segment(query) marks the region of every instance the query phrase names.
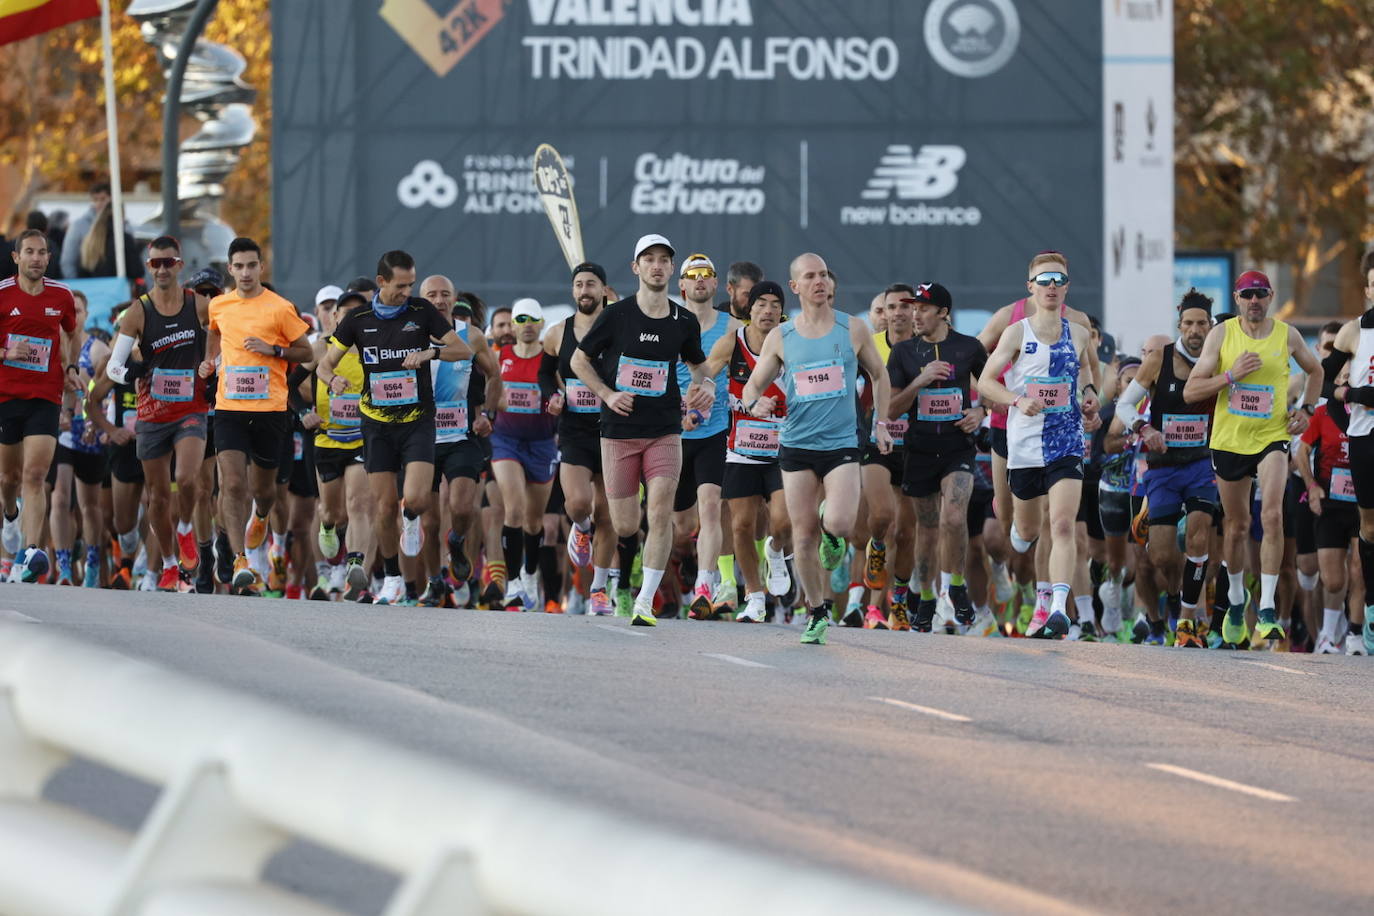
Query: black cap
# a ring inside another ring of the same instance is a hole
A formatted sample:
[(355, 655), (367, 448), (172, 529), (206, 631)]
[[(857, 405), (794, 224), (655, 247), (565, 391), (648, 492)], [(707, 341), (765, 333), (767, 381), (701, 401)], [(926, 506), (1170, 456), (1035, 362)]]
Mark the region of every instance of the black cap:
[(369, 298), (367, 294), (359, 290), (349, 289), (339, 296), (336, 302), (336, 308), (342, 309), (349, 300), (355, 299), (364, 304), (368, 302)]
[(944, 286), (938, 283), (922, 283), (917, 286), (914, 297), (906, 297), (901, 301), (913, 303), (926, 303), (933, 304), (948, 311), (952, 310), (952, 296)]
[(578, 274), (585, 273), (592, 274), (604, 284), (606, 281), (606, 269), (599, 264), (595, 264), (590, 261), (584, 261), (572, 269), (572, 279), (576, 280)]
[(378, 288), (374, 280), (366, 276), (359, 276), (348, 283), (345, 291), (358, 291), (366, 293), (377, 291)]
[(225, 286), (225, 281), (219, 271), (212, 267), (206, 267), (199, 270), (188, 279), (186, 287), (196, 292), (205, 287), (212, 287), (219, 293), (223, 293)]
[(777, 283), (773, 281), (764, 280), (754, 284), (749, 293), (748, 300), (748, 305), (751, 309), (761, 295), (770, 294), (776, 296), (781, 303), (785, 303), (785, 294), (781, 286)]

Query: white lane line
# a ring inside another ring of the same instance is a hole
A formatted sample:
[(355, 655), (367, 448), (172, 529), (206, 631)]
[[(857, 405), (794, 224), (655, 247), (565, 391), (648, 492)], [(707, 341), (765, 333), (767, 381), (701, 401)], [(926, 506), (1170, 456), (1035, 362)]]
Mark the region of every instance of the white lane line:
[(0, 617), (11, 619), (21, 622), (30, 623), (40, 623), (42, 622), (38, 619), (13, 610), (0, 610)]
[(631, 630), (624, 627), (619, 627), (606, 624), (595, 624), (596, 627), (625, 636), (638, 637), (644, 637), (648, 635), (647, 633), (642, 633)]
[(1315, 672), (1310, 672), (1264, 662), (1245, 659), (1238, 659), (1238, 663), (1266, 668), (1287, 673), (1305, 676), (1316, 676)]
[(1269, 790), (1247, 785), (1212, 775), (1164, 763), (1147, 763), (1147, 767), (1216, 787), (1230, 790), (1267, 800), (1279, 802), (1292, 802), (1297, 800), (1287, 795)]
[(961, 715), (896, 699), (883, 697), (869, 697), (870, 700), (917, 712), (949, 721), (965, 723), (973, 721), (971, 718)]
[(726, 654), (714, 653), (702, 653), (706, 657), (716, 659), (741, 666), (757, 668), (773, 668), (774, 666)]

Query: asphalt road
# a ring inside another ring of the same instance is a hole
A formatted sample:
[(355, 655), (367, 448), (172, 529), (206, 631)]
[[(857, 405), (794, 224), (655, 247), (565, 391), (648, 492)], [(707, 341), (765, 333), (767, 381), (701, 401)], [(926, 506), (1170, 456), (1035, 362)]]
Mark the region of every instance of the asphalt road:
[[(801, 647), (794, 626), (672, 621), (644, 631), (614, 619), (110, 592), (90, 593), (28, 585), (0, 588), (0, 608), (62, 631), (549, 792), (681, 830), (891, 883), (964, 906), (1000, 913), (1349, 913), (1374, 911), (1368, 859), (1374, 821), (1374, 659), (1243, 653), (832, 629), (828, 647)], [(273, 868), (274, 879), (360, 913), (379, 913), (393, 884), (387, 875), (337, 862), (313, 847), (284, 852)], [(132, 827), (153, 799), (151, 790), (87, 766), (73, 766), (56, 779), (48, 794)], [(636, 851), (607, 848), (608, 867), (622, 857)]]

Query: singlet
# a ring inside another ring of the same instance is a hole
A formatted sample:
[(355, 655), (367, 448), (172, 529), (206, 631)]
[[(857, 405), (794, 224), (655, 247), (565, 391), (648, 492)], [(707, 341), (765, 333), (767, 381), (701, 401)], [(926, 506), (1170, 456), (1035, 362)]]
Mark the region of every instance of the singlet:
[[(333, 372), (347, 380), (347, 391), (341, 395), (332, 395), (328, 387), (320, 382), (317, 377), (313, 378), (315, 411), (322, 421), (315, 434), (315, 447), (354, 450), (362, 448), (360, 401), (363, 382), (363, 370), (356, 350), (349, 348), (340, 358)], [(332, 335), (325, 340), (327, 346), (333, 343)]]
[[(1361, 316), (1358, 333), (1358, 342), (1350, 365), (1349, 376), (1349, 386), (1353, 388), (1374, 384), (1374, 309), (1369, 309)], [(1359, 404), (1349, 404), (1347, 408), (1349, 412), (1347, 435), (1352, 437), (1369, 435), (1374, 429), (1374, 409)]]
[(783, 422), (780, 440), (784, 447), (811, 450), (853, 449), (858, 447), (856, 402), (858, 370), (857, 359), (850, 337), (850, 317), (845, 313), (834, 311), (832, 328), (820, 338), (808, 338), (801, 334), (796, 321), (781, 325), (783, 353), (782, 387), (789, 411)]
[(139, 420), (157, 423), (173, 422), (195, 413), (205, 413), (209, 408), (205, 395), (206, 385), (197, 372), (205, 354), (205, 331), (200, 322), (194, 292), (184, 291), (181, 310), (173, 316), (162, 315), (146, 293), (138, 298), (143, 310), (143, 326), (139, 346), (147, 370), (136, 382)]
[[(84, 414), (85, 398), (79, 397), (74, 408), (69, 430), (60, 433), (58, 439), (59, 444), (68, 449), (87, 454), (98, 454), (104, 452), (104, 447), (93, 434), (90, 441), (86, 441), (87, 420)], [(90, 378), (94, 375), (94, 368), (90, 354), (95, 338), (87, 336), (82, 345), (77, 364), (80, 371)]]
[[(470, 406), (470, 388), (473, 371), (473, 359), (469, 358), (451, 362), (436, 360), (430, 364), (435, 402), (436, 445), (462, 442), (468, 438), (471, 423)], [(469, 325), (465, 320), (455, 326), (455, 334), (466, 344), (469, 339)]]
[(1246, 335), (1238, 318), (1224, 322), (1224, 333), (1216, 373), (1223, 374), (1232, 367), (1241, 354), (1247, 351), (1257, 352), (1263, 361), (1261, 368), (1221, 390), (1216, 401), (1211, 441), (1211, 449), (1245, 455), (1257, 454), (1272, 443), (1289, 439), (1287, 428), (1287, 392), (1289, 376), (1288, 325), (1275, 318), (1270, 334), (1261, 340)]
[(1062, 316), (1059, 320), (1060, 335), (1053, 343), (1047, 344), (1036, 336), (1029, 318), (1021, 319), (1023, 341), (1016, 359), (1007, 370), (1005, 385), (1015, 394), (1039, 397), (1046, 402), (1046, 409), (1034, 416), (1027, 416), (1014, 406), (1008, 410), (1008, 469), (1041, 468), (1063, 458), (1083, 455), (1082, 417), (1078, 399), (1080, 362), (1073, 340), (1070, 322)]
[[(107, 418), (115, 427), (122, 427), (136, 433), (136, 426), (138, 417), (137, 404), (137, 395), (134, 385), (122, 385), (116, 384), (112, 390), (112, 395), (107, 402)], [(126, 447), (133, 450), (135, 443), (131, 441), (125, 446), (116, 446), (111, 443), (111, 448)]]
[(780, 439), (781, 419), (787, 415), (785, 395), (776, 382), (770, 383), (763, 395), (774, 399), (777, 405), (769, 419), (758, 419), (743, 409), (742, 394), (757, 364), (757, 355), (749, 348), (745, 327), (737, 330), (731, 358), (727, 367), (730, 416), (730, 430), (727, 440), (726, 463), (767, 464), (777, 461)]
[(513, 343), (500, 349), (497, 355), (506, 399), (506, 409), (497, 414), (493, 426), (493, 434), (525, 441), (547, 440), (553, 438), (557, 419), (546, 412), (544, 395), (540, 386), (539, 371), (545, 355), (542, 347), (537, 348), (533, 356), (525, 357), (519, 356)]
[[(682, 439), (689, 440), (709, 438), (726, 430), (731, 424), (728, 401), (727, 369), (722, 369), (715, 379), (715, 398), (711, 406), (702, 412), (703, 420), (694, 430), (683, 430)], [(704, 353), (709, 354), (716, 343), (728, 331), (731, 317), (713, 310), (714, 321), (710, 328), (703, 328), (701, 335), (701, 346)], [(685, 395), (691, 383), (691, 368), (680, 360), (676, 366), (679, 389), (683, 396), (683, 414), (687, 412)]]
[(576, 439), (590, 442), (594, 448), (600, 437), (601, 400), (589, 387), (578, 378), (571, 366), (571, 359), (579, 344), (575, 335), (575, 315), (565, 320), (558, 352), (558, 370), (565, 387), (565, 405), (558, 419), (558, 433), (560, 440)]
[(1208, 441), (1215, 399), (1199, 404), (1187, 404), (1182, 395), (1187, 380), (1176, 375), (1174, 371), (1175, 344), (1169, 344), (1163, 349), (1161, 366), (1150, 403), (1148, 416), (1150, 424), (1163, 434), (1167, 448), (1164, 452), (1145, 452), (1149, 468), (1175, 467), (1210, 458)]

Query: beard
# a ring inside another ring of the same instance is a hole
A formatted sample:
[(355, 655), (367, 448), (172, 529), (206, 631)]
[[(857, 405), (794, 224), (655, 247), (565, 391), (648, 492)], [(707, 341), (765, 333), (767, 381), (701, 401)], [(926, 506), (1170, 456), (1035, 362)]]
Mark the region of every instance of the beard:
[(577, 303), (577, 309), (580, 314), (587, 315), (593, 314), (601, 305), (600, 301), (593, 299), (579, 299)]

